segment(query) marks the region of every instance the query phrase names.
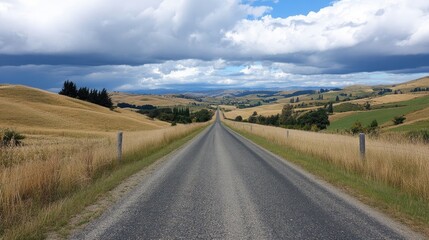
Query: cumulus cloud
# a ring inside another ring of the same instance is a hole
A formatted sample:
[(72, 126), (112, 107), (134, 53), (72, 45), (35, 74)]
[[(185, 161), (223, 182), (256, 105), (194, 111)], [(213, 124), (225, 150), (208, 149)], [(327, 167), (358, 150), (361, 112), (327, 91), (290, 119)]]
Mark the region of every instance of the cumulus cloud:
[(425, 0), (410, 1), (406, 0), (381, 0), (377, 1), (369, 0), (344, 0), (336, 2), (331, 6), (322, 9), (318, 12), (312, 12), (307, 15), (302, 15), (285, 18), (273, 18), (268, 15), (261, 19), (251, 20), (245, 19), (241, 21), (230, 31), (225, 34), (225, 39), (239, 48), (242, 53), (265, 55), (287, 54), (301, 52), (322, 52), (337, 49), (355, 47), (365, 51), (375, 51), (386, 54), (404, 54), (429, 53), (429, 26), (429, 2)]
[(381, 0), (377, 1), (369, 0), (343, 0), (334, 2), (332, 6), (324, 8), (317, 12), (311, 12), (307, 15), (292, 16), (287, 18), (273, 18), (269, 14), (259, 19), (243, 19), (231, 30), (225, 33), (224, 41), (229, 43), (231, 48), (236, 48), (240, 56), (248, 56), (282, 62), (294, 63), (322, 69), (326, 73), (341, 73), (365, 71), (386, 71), (410, 68), (410, 64), (415, 64), (415, 68), (427, 66), (429, 58), (429, 1), (423, 0), (410, 1), (406, 0)]
[[(14, 75), (33, 79), (37, 76), (55, 81), (55, 87), (65, 79), (70, 78), (96, 85), (103, 82), (111, 89), (125, 90), (200, 85), (204, 83), (212, 87), (252, 87), (256, 86), (325, 85), (348, 84), (354, 81), (361, 81), (354, 75), (347, 80), (341, 78), (355, 73), (367, 76), (361, 72), (387, 72), (388, 76), (404, 76), (400, 73), (427, 72), (429, 59), (429, 0), (340, 0), (316, 12), (283, 18), (274, 18), (269, 15), (271, 6), (253, 6), (254, 0), (144, 0), (127, 0), (123, 1), (105, 0), (64, 0), (60, 1), (40, 0), (0, 0), (0, 61), (2, 82), (19, 78)], [(277, 2), (272, 0), (257, 0), (261, 3)]]
[(80, 86), (87, 86), (93, 88), (107, 88), (111, 91), (129, 91), (133, 92), (141, 90), (167, 89), (172, 92), (179, 90), (184, 91), (192, 86), (193, 90), (228, 89), (265, 88), (312, 87), (318, 86), (329, 87), (334, 87), (358, 84), (371, 84), (396, 83), (424, 76), (420, 73), (415, 74), (385, 73), (381, 72), (373, 73), (331, 74), (320, 74), (316, 73), (312, 75), (299, 73), (302, 69), (292, 74), (290, 70), (297, 67), (289, 64), (268, 62), (230, 62), (223, 60), (204, 61), (193, 59), (188, 60), (168, 61), (162, 63), (148, 64), (137, 66), (122, 65), (102, 66), (47, 66), (41, 65), (7, 66), (0, 67), (0, 75), (3, 83), (22, 84), (49, 89), (59, 89), (64, 81), (68, 79), (74, 81)]
[(254, 7), (247, 4), (243, 4), (238, 0), (227, 0), (223, 1), (211, 0), (204, 1), (194, 0), (148, 0), (144, 1), (134, 0), (121, 1), (107, 0), (95, 0), (91, 1), (77, 0), (52, 1), (48, 0), (1, 0), (0, 5), (0, 21), (3, 25), (0, 29), (0, 54), (76, 54), (83, 53), (108, 55), (112, 57), (136, 59), (153, 58), (167, 59), (172, 58), (186, 58), (208, 54), (213, 55), (218, 51), (222, 51), (220, 40), (224, 32), (231, 28), (238, 21), (249, 16), (258, 17), (262, 16), (270, 7)]

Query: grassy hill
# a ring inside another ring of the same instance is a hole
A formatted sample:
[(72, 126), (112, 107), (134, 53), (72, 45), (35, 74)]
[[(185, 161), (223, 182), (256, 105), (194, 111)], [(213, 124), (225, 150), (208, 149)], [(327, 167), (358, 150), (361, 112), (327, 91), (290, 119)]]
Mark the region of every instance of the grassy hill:
[(127, 103), (137, 105), (143, 105), (166, 106), (185, 105), (195, 102), (189, 99), (179, 98), (178, 98), (167, 95), (166, 96), (152, 95), (145, 95), (131, 94), (119, 92), (115, 92), (110, 95), (112, 99), (112, 101), (115, 105), (119, 103)]
[[(331, 118), (331, 124), (327, 129), (332, 131), (337, 130), (344, 130), (350, 128), (354, 122), (359, 121), (364, 125), (368, 125), (371, 121), (375, 119), (381, 125), (387, 126), (392, 125), (391, 120), (396, 116), (406, 115), (404, 117), (410, 118), (407, 116), (415, 116), (410, 120), (418, 122), (428, 117), (429, 115), (427, 115), (428, 111), (424, 109), (429, 108), (429, 95), (415, 95), (419, 97), (405, 101), (391, 102), (374, 106), (376, 109), (369, 111), (359, 111), (351, 112), (347, 114), (343, 114), (342, 118)], [(403, 125), (398, 126), (393, 126), (390, 128), (402, 127)], [(419, 111), (420, 115), (416, 115)], [(407, 120), (406, 122), (403, 124), (407, 124)], [(422, 126), (420, 123), (420, 127)], [(409, 129), (410, 127), (406, 128)]]
[(404, 92), (408, 92), (413, 89), (419, 87), (429, 88), (429, 76), (428, 76), (426, 77), (425, 77), (407, 82), (400, 84), (392, 86), (392, 89), (396, 90), (400, 90)]
[(41, 90), (23, 86), (11, 85), (0, 85), (0, 128), (19, 128), (25, 131), (38, 130), (85, 131), (111, 131), (124, 130), (128, 131), (141, 130), (158, 129), (169, 125), (163, 122), (151, 120), (142, 115), (126, 110), (121, 109), (113, 111), (108, 109), (94, 104)]

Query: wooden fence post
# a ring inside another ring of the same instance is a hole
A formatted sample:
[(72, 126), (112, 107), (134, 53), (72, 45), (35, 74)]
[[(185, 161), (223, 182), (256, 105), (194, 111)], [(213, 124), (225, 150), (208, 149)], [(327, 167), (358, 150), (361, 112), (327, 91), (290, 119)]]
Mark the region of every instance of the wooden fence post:
[(289, 137), (289, 130), (286, 131), (287, 135), (286, 133), (288, 139)]
[(365, 135), (364, 133), (360, 133), (359, 136), (359, 143), (360, 155), (361, 159), (365, 159), (366, 150), (365, 141)]
[(117, 142), (118, 158), (118, 162), (121, 162), (122, 158), (122, 144), (123, 136), (123, 132), (118, 132), (117, 138)]

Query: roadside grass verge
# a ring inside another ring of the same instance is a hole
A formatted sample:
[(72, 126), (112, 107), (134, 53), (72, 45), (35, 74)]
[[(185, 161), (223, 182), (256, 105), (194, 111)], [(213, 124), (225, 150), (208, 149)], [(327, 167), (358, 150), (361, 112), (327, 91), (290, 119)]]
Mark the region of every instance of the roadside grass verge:
[[(320, 138), (319, 147), (315, 141), (306, 143), (306, 131), (299, 136), (300, 132), (292, 131), (290, 137), (297, 143), (291, 144), (280, 140), (272, 135), (272, 130), (264, 126), (260, 130), (256, 124), (251, 128), (226, 120), (223, 122), (233, 130), (255, 143), (287, 160), (300, 166), (311, 173), (344, 190), (366, 203), (377, 208), (417, 230), (429, 236), (429, 201), (427, 196), (428, 172), (424, 172), (425, 166), (416, 166), (416, 162), (410, 162), (405, 159), (399, 165), (396, 159), (390, 159), (388, 154), (384, 156), (385, 164), (380, 157), (375, 163), (371, 163), (371, 156), (364, 161), (353, 157), (350, 152), (342, 154), (345, 149), (338, 149), (345, 146), (335, 146), (336, 142), (331, 139), (342, 136), (332, 135), (332, 138), (321, 139), (324, 135), (312, 135), (311, 138)], [(332, 154), (336, 154), (353, 161), (344, 163), (329, 159), (328, 151), (333, 151)], [(415, 189), (416, 186), (403, 185), (413, 177), (420, 182), (420, 190)], [(308, 151), (303, 148), (296, 147), (296, 144), (320, 149), (320, 153)], [(282, 136), (286, 136), (286, 129), (274, 128), (274, 131), (279, 132)], [(337, 152), (328, 146), (337, 147)], [(387, 174), (394, 179), (387, 180)], [(376, 176), (378, 168), (380, 176)], [(427, 162), (426, 156), (423, 161)], [(425, 165), (422, 161), (417, 162)], [(404, 174), (401, 178), (400, 173)]]
[[(129, 149), (125, 148), (122, 162), (119, 165), (111, 154), (111, 162), (92, 169), (87, 169), (84, 171), (91, 171), (90, 178), (85, 180), (85, 184), (72, 185), (66, 181), (60, 182), (56, 185), (55, 192), (51, 192), (50, 199), (47, 200), (39, 197), (35, 188), (33, 198), (24, 199), (14, 202), (14, 211), (10, 212), (11, 222), (2, 222), (2, 239), (44, 239), (47, 232), (51, 230), (59, 228), (66, 225), (71, 217), (85, 209), (85, 207), (95, 202), (98, 198), (118, 185), (125, 179), (153, 163), (158, 159), (170, 153), (184, 144), (201, 132), (209, 124), (199, 124), (191, 127), (188, 127), (183, 131), (168, 135), (168, 133), (158, 136), (151, 136), (151, 138), (162, 138), (158, 141), (144, 144), (141, 148), (141, 144), (136, 144)], [(5, 210), (11, 202), (3, 201), (3, 208), (2, 217), (4, 216)], [(91, 161), (91, 166), (98, 166), (93, 162)], [(85, 159), (78, 159), (86, 164)], [(135, 133), (129, 133), (133, 137), (138, 137), (132, 135), (137, 133)], [(124, 143), (128, 142), (124, 138)], [(5, 185), (0, 185), (3, 189)], [(3, 190), (2, 195), (6, 195)]]

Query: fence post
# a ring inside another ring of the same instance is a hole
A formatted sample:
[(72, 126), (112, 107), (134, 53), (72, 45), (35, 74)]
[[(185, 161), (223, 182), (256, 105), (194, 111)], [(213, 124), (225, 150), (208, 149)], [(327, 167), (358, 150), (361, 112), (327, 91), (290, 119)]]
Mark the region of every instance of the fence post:
[(118, 132), (117, 138), (117, 142), (118, 158), (118, 162), (121, 162), (122, 158), (122, 144), (123, 136), (123, 132)]
[(286, 133), (288, 139), (289, 137), (289, 130), (286, 131), (287, 135)]
[(359, 136), (359, 143), (360, 155), (361, 159), (365, 159), (366, 146), (365, 145), (365, 135), (364, 133), (360, 133)]

